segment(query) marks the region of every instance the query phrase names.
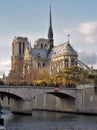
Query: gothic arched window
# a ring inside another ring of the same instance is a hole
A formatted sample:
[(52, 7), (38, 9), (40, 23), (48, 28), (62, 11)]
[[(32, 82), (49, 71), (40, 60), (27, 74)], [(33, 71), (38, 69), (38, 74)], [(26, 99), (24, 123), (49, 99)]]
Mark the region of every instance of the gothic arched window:
[(71, 60), (71, 65), (74, 65), (75, 61), (73, 57)]
[(38, 69), (42, 68), (41, 67), (41, 64), (39, 62), (38, 64)]
[(21, 55), (21, 42), (19, 42), (19, 55)]
[(24, 55), (25, 44), (23, 41), (23, 53)]
[(47, 44), (45, 42), (44, 48), (46, 49), (47, 48)]
[(69, 67), (69, 61), (66, 57), (65, 62), (65, 68)]
[(43, 44), (41, 42), (41, 49), (43, 49)]
[(45, 63), (41, 64), (43, 65), (44, 68), (46, 64)]

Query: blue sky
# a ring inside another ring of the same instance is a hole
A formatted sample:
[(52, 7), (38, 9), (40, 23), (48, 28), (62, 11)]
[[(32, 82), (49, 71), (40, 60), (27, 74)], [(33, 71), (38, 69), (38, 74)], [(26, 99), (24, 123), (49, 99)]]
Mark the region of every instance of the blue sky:
[(0, 75), (2, 75), (5, 71), (7, 74), (10, 69), (10, 64), (11, 58), (12, 52), (11, 54), (12, 45), (12, 41), (14, 37), (15, 36), (19, 36), (28, 37), (29, 41), (31, 41), (32, 47), (33, 45), (35, 40), (40, 37), (47, 38), (47, 35), (49, 23), (49, 9), (50, 1), (51, 1), (52, 5), (52, 12), (53, 28), (55, 45), (57, 45), (67, 41), (67, 36), (69, 32), (70, 36), (70, 42), (71, 44), (78, 53), (79, 54), (79, 58), (85, 63), (91, 66), (92, 65), (97, 68), (97, 0), (5, 0), (0, 0)]

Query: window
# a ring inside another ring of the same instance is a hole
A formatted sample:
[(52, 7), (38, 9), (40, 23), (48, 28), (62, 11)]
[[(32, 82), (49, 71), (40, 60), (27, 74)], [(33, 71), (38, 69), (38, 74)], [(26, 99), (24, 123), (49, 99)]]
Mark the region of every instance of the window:
[(42, 68), (41, 67), (41, 64), (39, 62), (38, 64), (38, 69)]
[(65, 68), (69, 67), (69, 61), (66, 57), (65, 62)]
[(46, 42), (44, 47), (46, 48), (47, 47)]
[(23, 55), (24, 53), (25, 47), (25, 43), (23, 41)]
[(71, 65), (74, 65), (74, 59), (72, 57), (71, 61)]
[(43, 49), (43, 44), (41, 42), (41, 49)]
[(47, 64), (43, 63), (43, 67), (45, 67), (45, 65)]
[(19, 55), (21, 55), (21, 42), (19, 42)]

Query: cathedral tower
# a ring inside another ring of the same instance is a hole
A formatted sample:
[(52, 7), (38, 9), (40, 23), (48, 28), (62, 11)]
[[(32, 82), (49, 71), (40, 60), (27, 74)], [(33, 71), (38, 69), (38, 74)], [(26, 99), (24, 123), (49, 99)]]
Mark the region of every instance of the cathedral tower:
[(49, 13), (50, 16), (49, 21), (50, 19), (49, 24), (48, 37), (49, 50), (51, 51), (54, 46), (53, 39), (53, 35), (52, 22), (51, 9), (51, 4), (50, 6), (50, 15)]
[(29, 43), (27, 37), (14, 37), (12, 44), (12, 55), (11, 60), (12, 64), (11, 71), (10, 75), (13, 75), (10, 77), (14, 77), (14, 75), (16, 79), (17, 77), (21, 79), (22, 79), (23, 68), (24, 56), (24, 52), (27, 45), (29, 45)]

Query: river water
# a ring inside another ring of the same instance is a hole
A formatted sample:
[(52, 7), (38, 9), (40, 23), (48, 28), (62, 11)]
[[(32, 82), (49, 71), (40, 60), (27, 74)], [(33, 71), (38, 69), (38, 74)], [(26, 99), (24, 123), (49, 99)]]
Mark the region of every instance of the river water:
[(80, 115), (76, 114), (62, 113), (55, 112), (41, 111), (32, 111), (32, 115), (31, 116), (17, 115), (11, 113), (10, 110), (4, 110), (4, 114), (1, 116), (4, 117), (5, 121), (5, 126), (6, 130), (97, 130), (97, 114), (96, 116), (92, 115)]

